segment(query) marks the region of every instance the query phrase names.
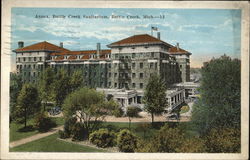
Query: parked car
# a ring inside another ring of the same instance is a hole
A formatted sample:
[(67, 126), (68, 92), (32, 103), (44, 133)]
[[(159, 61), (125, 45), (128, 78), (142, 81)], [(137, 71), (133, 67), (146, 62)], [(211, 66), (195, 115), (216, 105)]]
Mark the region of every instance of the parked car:
[(174, 114), (169, 115), (168, 114), (167, 119), (178, 119), (178, 116), (175, 112)]

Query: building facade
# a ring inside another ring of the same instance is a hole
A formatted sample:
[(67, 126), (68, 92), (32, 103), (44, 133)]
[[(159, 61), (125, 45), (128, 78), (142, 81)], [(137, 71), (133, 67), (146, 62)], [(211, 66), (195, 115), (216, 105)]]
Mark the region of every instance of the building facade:
[[(180, 48), (178, 44), (174, 46), (165, 42), (160, 39), (160, 36), (156, 38), (147, 34), (140, 35), (135, 35), (107, 45), (110, 49), (102, 50), (100, 43), (98, 43), (95, 50), (71, 51), (63, 47), (63, 43), (57, 46), (46, 41), (24, 47), (24, 42), (18, 42), (19, 48), (13, 51), (16, 53), (16, 65), (17, 73), (22, 75), (23, 81), (28, 82), (35, 82), (45, 68), (50, 67), (57, 71), (63, 67), (69, 74), (77, 70), (82, 70), (84, 79), (86, 85), (95, 88), (108, 94), (112, 94), (116, 100), (120, 102), (122, 106), (127, 106), (133, 104), (142, 104), (141, 99), (143, 96), (143, 92), (151, 75), (155, 73), (161, 76), (167, 87), (171, 87), (178, 83), (190, 81), (190, 63), (189, 58), (191, 53)], [(182, 102), (186, 95), (180, 90), (178, 90), (178, 101), (170, 96), (168, 99), (169, 103), (173, 105)], [(171, 95), (176, 96), (173, 92), (167, 96)]]

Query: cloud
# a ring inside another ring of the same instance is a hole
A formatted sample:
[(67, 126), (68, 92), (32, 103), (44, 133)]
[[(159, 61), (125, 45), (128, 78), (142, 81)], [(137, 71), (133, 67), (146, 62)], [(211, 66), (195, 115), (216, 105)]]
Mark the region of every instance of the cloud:
[(209, 25), (182, 25), (184, 26), (180, 26), (179, 31), (185, 31), (198, 32), (209, 33), (215, 31), (217, 28), (217, 26)]

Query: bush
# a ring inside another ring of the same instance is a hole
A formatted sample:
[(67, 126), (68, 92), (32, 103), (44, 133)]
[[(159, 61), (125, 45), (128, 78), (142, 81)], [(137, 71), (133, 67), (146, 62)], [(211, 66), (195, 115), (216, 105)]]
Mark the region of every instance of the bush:
[(135, 135), (128, 130), (126, 129), (122, 130), (121, 130), (118, 135), (117, 140), (117, 144), (120, 151), (125, 152), (134, 152), (137, 147), (138, 139)]
[(65, 135), (66, 133), (69, 137), (72, 133), (73, 127), (76, 123), (77, 122), (77, 118), (73, 117), (68, 119), (67, 119), (64, 124), (64, 129)]
[(193, 138), (189, 138), (184, 140), (182, 144), (182, 145), (179, 146), (176, 150), (177, 152), (182, 153), (204, 153), (206, 152), (206, 148), (204, 140), (200, 138), (195, 138), (195, 137)]
[(124, 114), (124, 112), (121, 107), (119, 107), (113, 111), (113, 115), (116, 117), (122, 117)]
[(60, 130), (58, 131), (59, 135), (59, 138), (64, 139), (71, 137), (64, 131)]
[(241, 147), (241, 142), (240, 129), (230, 128), (216, 128), (218, 129), (213, 129), (207, 134), (205, 139), (206, 139), (205, 143), (207, 147), (207, 151), (209, 152), (216, 153), (234, 153), (238, 152), (239, 154)]
[(73, 126), (71, 133), (72, 135), (72, 140), (75, 141), (79, 141), (83, 140), (88, 139), (88, 133), (86, 129), (84, 128), (83, 124), (79, 123), (75, 123)]
[(39, 132), (45, 132), (52, 128), (56, 126), (56, 125), (57, 124), (48, 117), (44, 115), (46, 114), (42, 113), (40, 115), (39, 113), (35, 120), (35, 125)]
[(90, 134), (90, 142), (94, 144), (99, 147), (105, 148), (108, 147), (112, 147), (116, 145), (116, 137), (115, 133), (111, 131), (111, 132), (106, 129), (99, 129), (99, 130), (94, 132)]

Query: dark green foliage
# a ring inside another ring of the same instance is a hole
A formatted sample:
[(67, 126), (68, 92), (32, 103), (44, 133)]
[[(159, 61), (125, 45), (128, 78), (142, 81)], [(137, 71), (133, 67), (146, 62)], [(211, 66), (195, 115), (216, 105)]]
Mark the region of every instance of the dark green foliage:
[(240, 109), (241, 107), (240, 103), (241, 83), (241, 79), (240, 60), (236, 59), (232, 59), (225, 55), (217, 59), (213, 59), (205, 65), (202, 69), (202, 78), (200, 90), (201, 96), (198, 103), (193, 106), (192, 120), (195, 125), (197, 130), (203, 135), (209, 132), (213, 128), (222, 127), (229, 128), (233, 127), (240, 128), (240, 117), (241, 113)]
[(138, 142), (138, 137), (137, 137), (132, 133), (128, 130), (126, 129), (124, 129), (120, 131), (117, 137), (117, 143), (118, 147), (121, 152), (134, 152), (136, 150)]
[(182, 143), (176, 150), (178, 153), (203, 153), (207, 152), (207, 146), (205, 144), (205, 140), (201, 138), (193, 137), (191, 138), (185, 138)]
[(26, 126), (27, 119), (28, 119), (33, 115), (40, 110), (40, 100), (39, 98), (37, 89), (32, 85), (30, 84), (24, 84), (20, 93), (17, 100), (17, 105), (15, 110), (14, 113), (15, 120), (19, 123), (24, 123), (25, 128)]
[(154, 74), (155, 75), (151, 76), (146, 87), (144, 95), (143, 100), (145, 104), (145, 111), (146, 111), (151, 114), (152, 120), (152, 124), (154, 121), (154, 115), (158, 115), (162, 113), (167, 106), (166, 95), (166, 87), (164, 83), (158, 75)]
[(110, 131), (107, 130), (109, 129), (99, 129), (99, 130), (94, 132), (90, 134), (90, 142), (94, 144), (99, 147), (105, 148), (107, 147), (111, 147), (115, 146), (116, 142), (116, 136), (114, 132)]
[(207, 147), (207, 151), (213, 153), (238, 153), (240, 152), (241, 144), (241, 138), (240, 129), (236, 128), (214, 128), (209, 132), (205, 138), (205, 144)]
[(77, 118), (73, 117), (71, 117), (66, 120), (65, 121), (64, 126), (64, 130), (65, 134), (69, 135), (69, 137), (72, 133), (73, 127), (76, 123), (77, 122)]
[(72, 76), (70, 78), (69, 84), (70, 88), (70, 92), (72, 92), (79, 88), (83, 87), (84, 85), (84, 83), (83, 74), (81, 70), (76, 70), (78, 71), (73, 72)]
[(72, 136), (72, 140), (75, 141), (79, 141), (83, 140), (88, 139), (88, 130), (86, 130), (83, 124), (77, 122), (73, 127), (71, 132)]
[(45, 132), (52, 128), (56, 126), (56, 123), (50, 118), (44, 115), (46, 114), (43, 113), (41, 113), (37, 115), (35, 119), (35, 125), (39, 132)]
[(124, 115), (124, 111), (121, 109), (123, 108), (117, 107), (118, 108), (113, 111), (113, 115), (116, 117), (122, 117)]
[(10, 76), (10, 121), (11, 121), (15, 118), (14, 114), (15, 108), (17, 104), (17, 99), (20, 92), (22, 88), (23, 83), (22, 82), (21, 76), (17, 74), (13, 73), (11, 73)]
[(64, 139), (71, 137), (64, 131), (60, 130), (58, 131), (59, 137), (59, 138)]

